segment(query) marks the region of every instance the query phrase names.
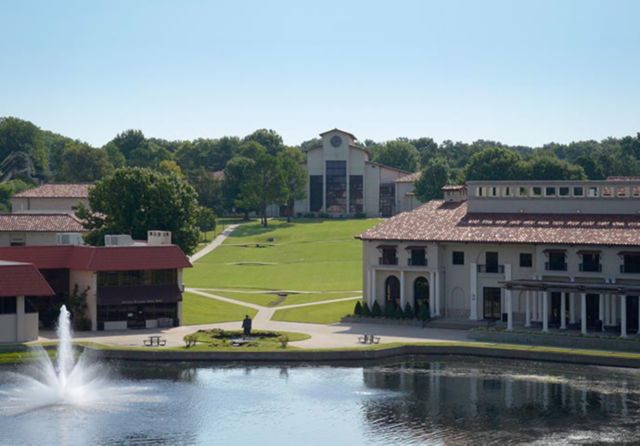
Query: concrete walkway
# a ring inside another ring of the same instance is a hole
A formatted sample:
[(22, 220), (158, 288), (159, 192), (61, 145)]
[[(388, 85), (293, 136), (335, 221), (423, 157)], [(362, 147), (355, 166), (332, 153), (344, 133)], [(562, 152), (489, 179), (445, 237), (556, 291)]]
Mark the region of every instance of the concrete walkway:
[(193, 263), (205, 256), (214, 250), (223, 243), (226, 238), (241, 224), (233, 224), (228, 226), (216, 237), (207, 245), (202, 249), (189, 257), (190, 262)]

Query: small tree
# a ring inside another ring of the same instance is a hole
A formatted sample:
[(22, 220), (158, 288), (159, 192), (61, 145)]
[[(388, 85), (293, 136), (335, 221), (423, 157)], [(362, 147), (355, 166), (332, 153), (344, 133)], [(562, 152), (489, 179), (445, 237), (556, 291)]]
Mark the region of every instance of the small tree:
[(353, 314), (356, 316), (361, 316), (362, 314), (362, 306), (360, 302), (361, 301), (357, 301), (354, 308)]
[(370, 317), (371, 315), (371, 311), (366, 301), (362, 307), (362, 316), (365, 317)]
[(414, 318), (414, 312), (410, 304), (407, 302), (405, 306), (404, 313), (404, 318), (410, 320)]
[(430, 318), (430, 311), (428, 305), (424, 305), (420, 307), (418, 314), (418, 319), (422, 321), (423, 323), (429, 320)]
[(404, 312), (399, 304), (395, 306), (394, 318), (397, 319), (403, 319), (404, 317)]
[(201, 233), (202, 233), (206, 242), (207, 240), (206, 233), (210, 231), (215, 231), (216, 227), (216, 219), (215, 215), (211, 209), (206, 207), (201, 206), (198, 210), (197, 224)]
[(91, 329), (91, 321), (86, 317), (87, 311), (87, 297), (90, 287), (85, 288), (81, 293), (77, 284), (75, 284), (72, 291), (65, 300), (65, 304), (72, 317), (73, 329), (81, 331)]
[(371, 315), (374, 317), (378, 317), (382, 316), (382, 311), (380, 306), (377, 301), (375, 301), (372, 308)]
[(384, 316), (387, 318), (394, 318), (396, 313), (395, 311), (396, 309), (396, 305), (392, 302), (386, 302), (384, 310)]

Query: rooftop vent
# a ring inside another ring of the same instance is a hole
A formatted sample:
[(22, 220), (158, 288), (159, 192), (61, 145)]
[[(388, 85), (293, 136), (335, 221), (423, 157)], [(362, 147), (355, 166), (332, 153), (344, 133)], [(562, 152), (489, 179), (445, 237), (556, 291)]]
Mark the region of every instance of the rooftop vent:
[(84, 241), (80, 233), (56, 233), (56, 245), (83, 245)]
[(109, 247), (118, 246), (134, 246), (134, 241), (130, 235), (122, 234), (117, 235), (105, 235), (105, 246)]
[(171, 231), (149, 230), (148, 232), (147, 241), (148, 245), (170, 245), (172, 241), (172, 235)]

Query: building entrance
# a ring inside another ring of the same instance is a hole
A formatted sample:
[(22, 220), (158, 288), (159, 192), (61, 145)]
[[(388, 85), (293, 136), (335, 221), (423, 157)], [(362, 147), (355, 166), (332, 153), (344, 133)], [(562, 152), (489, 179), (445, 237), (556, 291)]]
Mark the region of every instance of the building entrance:
[(501, 318), (501, 289), (493, 287), (483, 287), (483, 293), (484, 319), (493, 320), (497, 320)]

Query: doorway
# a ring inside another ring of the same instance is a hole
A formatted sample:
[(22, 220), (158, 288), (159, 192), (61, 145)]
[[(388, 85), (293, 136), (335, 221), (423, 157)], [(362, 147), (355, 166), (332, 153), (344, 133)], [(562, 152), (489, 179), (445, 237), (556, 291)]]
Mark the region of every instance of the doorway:
[(484, 319), (491, 320), (497, 320), (501, 319), (501, 289), (496, 287), (483, 287), (483, 295)]

